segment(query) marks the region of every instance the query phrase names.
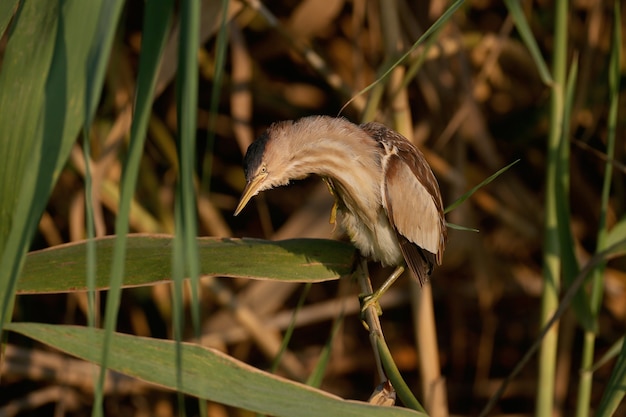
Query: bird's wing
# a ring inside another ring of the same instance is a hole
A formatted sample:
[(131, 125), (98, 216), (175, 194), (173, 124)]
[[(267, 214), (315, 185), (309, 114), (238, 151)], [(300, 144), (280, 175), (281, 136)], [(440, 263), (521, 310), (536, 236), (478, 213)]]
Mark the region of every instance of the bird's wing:
[(385, 182), (382, 188), (382, 201), (391, 224), (395, 227), (402, 252), (409, 268), (421, 283), (426, 281), (434, 263), (440, 264), (447, 234), (440, 191), (436, 180), (422, 153), (402, 136), (380, 124), (370, 123), (361, 127), (378, 140), (387, 151), (382, 160)]

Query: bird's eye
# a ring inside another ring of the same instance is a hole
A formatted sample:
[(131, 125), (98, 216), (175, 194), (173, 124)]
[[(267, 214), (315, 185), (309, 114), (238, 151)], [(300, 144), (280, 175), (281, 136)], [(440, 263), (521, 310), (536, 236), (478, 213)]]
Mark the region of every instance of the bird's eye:
[(266, 173), (267, 171), (267, 169), (265, 165), (264, 164), (261, 168), (260, 173)]

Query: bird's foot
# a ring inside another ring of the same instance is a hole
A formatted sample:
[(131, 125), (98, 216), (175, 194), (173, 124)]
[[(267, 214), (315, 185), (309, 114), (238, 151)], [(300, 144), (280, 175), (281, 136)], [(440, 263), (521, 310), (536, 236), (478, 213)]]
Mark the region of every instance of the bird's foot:
[(373, 307), (375, 311), (377, 316), (382, 316), (382, 310), (379, 303), (379, 299), (382, 294), (377, 291), (367, 295), (363, 294), (359, 295), (359, 299), (361, 308), (361, 319), (367, 329), (367, 322), (365, 318), (368, 310)]
[[(382, 310), (379, 304), (379, 300), (387, 290), (396, 280), (404, 271), (404, 266), (398, 266), (381, 287), (377, 289), (374, 293), (367, 295), (360, 294), (359, 298), (361, 307), (361, 318), (365, 325), (365, 315), (367, 311), (370, 307), (374, 307), (377, 315), (380, 316), (382, 315)], [(368, 327), (366, 324), (365, 326), (367, 329)]]

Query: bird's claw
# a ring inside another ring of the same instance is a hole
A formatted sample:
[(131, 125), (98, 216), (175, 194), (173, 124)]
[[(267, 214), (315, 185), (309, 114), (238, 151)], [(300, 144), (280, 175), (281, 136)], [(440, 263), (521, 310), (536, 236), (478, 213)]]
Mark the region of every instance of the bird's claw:
[(372, 306), (375, 310), (377, 315), (380, 316), (382, 315), (382, 310), (379, 304), (379, 297), (377, 293), (376, 293), (366, 295), (364, 294), (359, 295), (359, 299), (361, 308), (361, 319), (364, 324), (366, 328), (368, 327), (365, 319), (365, 315), (368, 309)]

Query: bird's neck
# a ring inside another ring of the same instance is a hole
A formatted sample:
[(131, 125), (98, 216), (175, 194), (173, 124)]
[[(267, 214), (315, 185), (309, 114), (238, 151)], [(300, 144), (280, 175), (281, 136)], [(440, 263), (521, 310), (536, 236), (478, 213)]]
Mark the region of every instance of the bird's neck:
[(299, 151), (300, 156), (301, 168), (308, 168), (307, 174), (315, 174), (330, 179), (336, 195), (352, 212), (353, 206), (367, 206), (374, 208), (380, 206), (380, 190), (382, 175), (379, 144), (358, 126), (343, 119), (325, 118), (323, 126), (318, 122), (307, 134), (308, 139)]

